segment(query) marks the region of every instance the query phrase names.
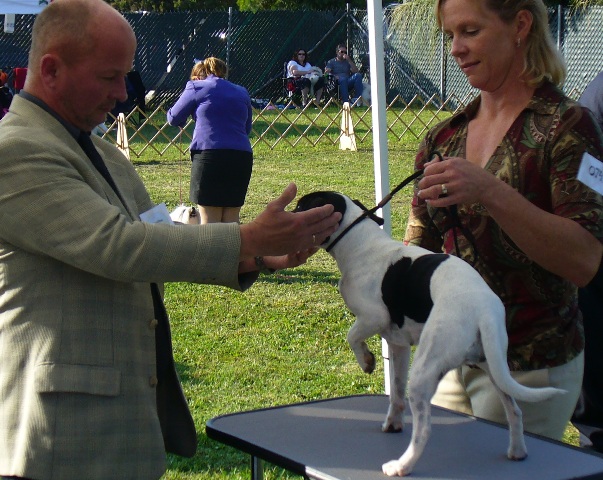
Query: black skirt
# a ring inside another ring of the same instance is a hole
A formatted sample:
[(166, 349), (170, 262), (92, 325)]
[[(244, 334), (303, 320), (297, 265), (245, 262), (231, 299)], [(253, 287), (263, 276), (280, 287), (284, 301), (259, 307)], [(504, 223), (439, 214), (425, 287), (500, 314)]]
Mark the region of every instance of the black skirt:
[(192, 151), (191, 156), (192, 163), (190, 187), (190, 202), (204, 206), (227, 207), (241, 207), (244, 203), (252, 172), (253, 154), (246, 151), (226, 149), (213, 149), (215, 150)]

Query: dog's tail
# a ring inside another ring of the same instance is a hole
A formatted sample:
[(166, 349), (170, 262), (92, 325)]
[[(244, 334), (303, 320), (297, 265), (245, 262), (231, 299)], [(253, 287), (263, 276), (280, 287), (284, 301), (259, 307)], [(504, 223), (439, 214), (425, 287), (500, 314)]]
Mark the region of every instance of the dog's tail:
[[(536, 402), (543, 401), (557, 395), (566, 393), (566, 391), (561, 389), (551, 387), (533, 388), (522, 385), (515, 380), (511, 375), (507, 362), (507, 352), (508, 338), (505, 326), (504, 321), (494, 321), (481, 317), (485, 319), (480, 322), (480, 331), (482, 338), (482, 343), (487, 362), (488, 369), (493, 382), (505, 393), (518, 400), (529, 402)], [(502, 315), (504, 319), (504, 308), (501, 303)]]

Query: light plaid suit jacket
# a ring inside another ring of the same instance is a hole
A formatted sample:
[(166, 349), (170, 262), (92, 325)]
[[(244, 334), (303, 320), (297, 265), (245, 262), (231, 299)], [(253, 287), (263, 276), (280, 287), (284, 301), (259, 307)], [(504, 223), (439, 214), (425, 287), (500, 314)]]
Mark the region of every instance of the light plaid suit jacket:
[[(149, 282), (182, 281), (218, 284), (237, 289), (246, 288), (256, 277), (241, 279), (237, 274), (240, 237), (237, 224), (218, 224), (207, 226), (146, 224), (139, 221), (139, 214), (154, 206), (132, 165), (114, 146), (98, 138), (94, 139), (126, 204), (121, 201), (89, 161), (76, 141), (57, 120), (36, 105), (16, 95), (9, 114), (0, 122), (0, 347), (0, 475), (16, 475), (40, 480), (61, 479), (147, 479), (160, 477), (165, 469), (164, 431), (170, 428), (169, 419), (160, 423), (157, 410), (157, 375), (155, 353), (155, 317)], [(190, 416), (176, 376), (159, 386), (164, 395), (158, 404), (183, 422), (182, 439), (173, 428), (166, 438), (176, 439), (188, 454), (195, 450), (195, 430), (185, 428)]]

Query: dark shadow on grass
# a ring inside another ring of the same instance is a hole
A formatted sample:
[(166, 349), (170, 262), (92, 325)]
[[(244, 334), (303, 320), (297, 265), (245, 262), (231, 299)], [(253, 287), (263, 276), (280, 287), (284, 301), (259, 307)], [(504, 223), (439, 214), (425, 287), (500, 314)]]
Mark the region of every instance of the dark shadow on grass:
[(159, 165), (164, 164), (168, 164), (171, 162), (166, 162), (158, 160), (146, 160), (134, 159), (130, 162), (136, 167), (150, 167)]
[(270, 275), (261, 275), (258, 280), (269, 283), (284, 284), (309, 283), (324, 283), (336, 286), (339, 282), (340, 276), (338, 273), (313, 270), (289, 269), (285, 269)]
[(143, 160), (139, 158), (131, 160), (132, 164), (137, 168), (141, 168), (152, 167), (160, 165), (165, 167), (170, 166), (179, 165), (186, 165), (187, 168), (189, 168), (190, 162), (188, 156), (183, 160), (172, 160), (168, 159), (160, 160)]
[(192, 380), (194, 376), (194, 373), (190, 373), (193, 368), (189, 365), (184, 363), (176, 362), (175, 364), (178, 375), (182, 384), (186, 383)]

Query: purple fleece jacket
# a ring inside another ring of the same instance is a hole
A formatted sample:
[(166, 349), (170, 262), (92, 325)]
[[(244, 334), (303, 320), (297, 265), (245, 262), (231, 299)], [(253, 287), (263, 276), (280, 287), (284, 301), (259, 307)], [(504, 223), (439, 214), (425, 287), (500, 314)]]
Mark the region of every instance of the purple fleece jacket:
[(251, 145), (248, 135), (251, 131), (252, 121), (252, 108), (249, 94), (245, 88), (210, 74), (205, 80), (188, 81), (182, 94), (178, 100), (167, 113), (167, 120), (170, 125), (177, 126), (184, 126), (190, 114), (196, 122), (190, 149), (195, 150), (220, 149), (230, 149), (247, 151), (252, 152)]

